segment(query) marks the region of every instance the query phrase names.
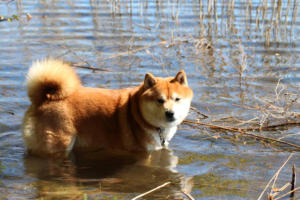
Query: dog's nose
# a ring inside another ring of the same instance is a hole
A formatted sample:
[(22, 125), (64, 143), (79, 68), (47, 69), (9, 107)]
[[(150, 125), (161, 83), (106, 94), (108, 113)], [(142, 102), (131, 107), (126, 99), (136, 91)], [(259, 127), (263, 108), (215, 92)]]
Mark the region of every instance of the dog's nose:
[(174, 112), (172, 111), (167, 111), (165, 112), (166, 118), (168, 121), (174, 121), (175, 120), (174, 116)]

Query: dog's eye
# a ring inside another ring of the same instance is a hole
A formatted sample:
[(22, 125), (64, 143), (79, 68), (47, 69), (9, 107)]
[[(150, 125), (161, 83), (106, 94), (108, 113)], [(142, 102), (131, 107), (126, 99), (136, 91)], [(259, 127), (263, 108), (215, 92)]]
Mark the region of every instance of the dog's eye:
[(178, 98), (175, 98), (176, 103), (177, 102), (180, 101), (180, 98), (176, 97)]
[(164, 99), (160, 98), (158, 100), (157, 98), (157, 102), (160, 104), (163, 104), (165, 102)]

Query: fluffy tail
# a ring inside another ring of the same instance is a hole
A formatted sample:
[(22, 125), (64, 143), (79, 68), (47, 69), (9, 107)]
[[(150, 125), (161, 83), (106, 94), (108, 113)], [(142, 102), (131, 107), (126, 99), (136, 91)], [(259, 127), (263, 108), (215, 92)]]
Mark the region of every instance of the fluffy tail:
[(71, 94), (78, 88), (82, 85), (76, 73), (69, 65), (61, 61), (52, 59), (45, 59), (47, 60), (38, 61), (34, 62), (27, 75), (27, 85), (28, 95), (31, 101), (34, 105), (38, 105), (42, 104), (45, 100), (58, 100), (63, 99)]

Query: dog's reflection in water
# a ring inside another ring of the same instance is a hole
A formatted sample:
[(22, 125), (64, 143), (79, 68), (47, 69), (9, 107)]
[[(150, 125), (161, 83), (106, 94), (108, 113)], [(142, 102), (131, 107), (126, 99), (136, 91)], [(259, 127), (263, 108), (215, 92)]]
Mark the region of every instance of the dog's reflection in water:
[(183, 174), (179, 173), (175, 170), (178, 160), (171, 150), (163, 149), (144, 155), (112, 155), (102, 151), (86, 154), (73, 154), (70, 158), (61, 160), (48, 159), (26, 156), (24, 160), (25, 164), (26, 174), (37, 179), (33, 184), (37, 192), (36, 197), (51, 198), (82, 198), (82, 195), (87, 195), (93, 197), (104, 193), (108, 195), (111, 194), (122, 194), (123, 198), (131, 198), (139, 193), (143, 193), (167, 182), (172, 182), (169, 185), (159, 190), (148, 195), (146, 198), (155, 199), (184, 199), (185, 195), (181, 192), (190, 193), (193, 184), (191, 178), (186, 178)]

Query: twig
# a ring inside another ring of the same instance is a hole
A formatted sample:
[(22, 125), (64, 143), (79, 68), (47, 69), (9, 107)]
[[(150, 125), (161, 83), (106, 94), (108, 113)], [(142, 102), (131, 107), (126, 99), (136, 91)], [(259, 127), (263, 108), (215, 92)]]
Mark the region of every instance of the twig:
[(276, 97), (276, 101), (279, 101), (279, 96), (282, 90), (281, 89), (278, 93), (278, 87), (279, 89), (280, 81), (284, 78), (279, 78), (279, 79), (276, 86), (275, 91)]
[(285, 194), (283, 194), (283, 195), (278, 197), (278, 198), (274, 199), (274, 200), (278, 200), (288, 195), (293, 193), (298, 190), (300, 190), (300, 187), (298, 187), (293, 190)]
[(278, 137), (279, 140), (283, 139), (287, 137), (300, 135), (300, 131), (299, 133), (289, 134), (286, 135), (279, 138)]
[[(285, 185), (278, 189), (279, 188), (275, 188), (275, 184), (273, 188), (272, 186), (272, 191), (277, 192), (282, 192), (283, 191), (291, 185), (290, 183), (286, 183)], [(276, 181), (278, 180), (274, 180), (274, 184)]]
[[(295, 188), (296, 182), (296, 170), (295, 163), (292, 167), (292, 177), (291, 186), (291, 190), (292, 192)], [(294, 193), (293, 191), (290, 195), (290, 198), (294, 198)]]
[(59, 45), (61, 44), (57, 45), (67, 50), (75, 56), (84, 63), (88, 65), (90, 67), (91, 67), (90, 63), (86, 60), (82, 58), (74, 51), (70, 48), (67, 48), (69, 47), (63, 44)]
[(261, 193), (257, 200), (260, 200), (267, 189), (273, 180), (277, 177), (278, 177), (278, 175), (282, 169), (291, 158), (293, 154), (291, 153), (287, 159), (283, 164), (273, 176), (265, 187), (263, 191)]
[(80, 63), (71, 63), (70, 65), (73, 67), (82, 68), (83, 69), (87, 69), (95, 71), (109, 71), (107, 72), (111, 71), (111, 70), (99, 68), (94, 67), (88, 64), (88, 66), (85, 66)]
[(294, 122), (290, 122), (280, 123), (272, 125), (270, 125), (259, 127), (242, 128), (240, 128), (240, 130), (251, 131), (257, 131), (266, 130), (282, 127), (287, 126), (291, 126), (300, 125), (300, 122), (296, 121)]
[(208, 116), (199, 111), (194, 107), (191, 106), (190, 108), (192, 108), (190, 109), (203, 117), (202, 119), (204, 119), (208, 118)]
[(295, 144), (284, 141), (269, 137), (263, 136), (258, 135), (244, 131), (238, 128), (233, 128), (224, 126), (216, 125), (208, 123), (199, 122), (188, 120), (184, 120), (184, 123), (189, 123), (194, 124), (207, 126), (207, 127), (215, 129), (219, 129), (228, 131), (233, 132), (231, 133), (237, 132), (243, 135), (244, 135), (258, 139), (266, 141), (270, 141), (287, 145), (291, 146), (295, 148), (300, 149), (300, 146)]
[(181, 192), (190, 200), (195, 200), (190, 194), (182, 190)]
[[(130, 50), (109, 56), (101, 59), (102, 61), (105, 60), (114, 59), (112, 58), (127, 56), (135, 53), (141, 51), (146, 50), (155, 46), (166, 45), (164, 46), (168, 48), (170, 47), (176, 45), (174, 44), (183, 43), (189, 43), (189, 41), (188, 39), (176, 38), (172, 40), (170, 44), (166, 43), (168, 42), (164, 40), (156, 43), (152, 43), (151, 45), (144, 46), (139, 48)], [(210, 48), (209, 44), (206, 44), (206, 45)]]
[(131, 199), (132, 200), (136, 200), (151, 193), (164, 187), (170, 184), (171, 184), (171, 182), (167, 182), (153, 189), (139, 195)]
[(113, 59), (113, 58), (125, 56), (136, 53), (137, 52), (148, 49), (154, 46), (156, 46), (163, 45), (167, 43), (166, 41), (160, 41), (162, 42), (155, 43), (151, 45), (144, 46), (136, 49), (130, 50), (123, 52), (110, 56), (109, 56), (100, 60), (103, 60), (101, 61), (106, 60)]
[[(66, 54), (70, 53), (72, 54), (79, 59), (82, 63), (76, 63), (68, 62), (72, 67), (76, 67), (80, 68), (87, 69), (95, 71), (112, 71), (104, 68), (104, 69), (94, 67), (86, 60), (80, 57), (77, 53), (67, 46), (63, 44), (59, 44), (55, 46), (57, 46), (63, 48), (67, 50), (67, 52), (61, 55), (56, 57), (57, 58), (61, 57)], [(47, 42), (43, 42), (42, 40), (42, 43), (44, 43), (48, 45), (51, 45)]]

